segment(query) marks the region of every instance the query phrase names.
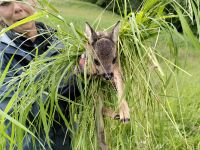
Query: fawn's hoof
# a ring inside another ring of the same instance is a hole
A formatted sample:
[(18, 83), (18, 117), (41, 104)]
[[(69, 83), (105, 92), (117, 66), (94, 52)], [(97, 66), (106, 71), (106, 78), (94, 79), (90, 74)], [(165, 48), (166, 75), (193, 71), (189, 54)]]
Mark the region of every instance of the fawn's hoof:
[(128, 123), (130, 120), (130, 118), (124, 118), (119, 120), (121, 120), (121, 122), (126, 123)]
[(114, 116), (115, 121), (116, 120), (119, 120), (124, 123), (128, 123), (130, 120), (130, 118), (124, 118), (120, 119), (120, 115), (118, 114)]
[(119, 114), (120, 118), (120, 120), (124, 123), (126, 123), (130, 121), (130, 116), (129, 109), (128, 105), (126, 101), (125, 100), (122, 104), (121, 102)]

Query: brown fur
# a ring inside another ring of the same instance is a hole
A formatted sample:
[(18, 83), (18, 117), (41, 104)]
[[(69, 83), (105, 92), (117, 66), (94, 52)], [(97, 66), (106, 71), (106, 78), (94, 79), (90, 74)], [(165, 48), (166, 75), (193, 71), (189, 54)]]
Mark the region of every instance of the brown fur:
[(90, 68), (89, 73), (90, 74), (95, 75), (99, 75), (105, 78), (113, 81), (117, 90), (118, 98), (119, 109), (119, 113), (114, 112), (110, 109), (103, 107), (103, 103), (100, 102), (101, 105), (96, 106), (99, 111), (97, 111), (97, 115), (100, 120), (96, 120), (100, 123), (98, 125), (97, 123), (98, 131), (98, 135), (99, 139), (100, 147), (103, 150), (107, 150), (107, 146), (105, 143), (104, 128), (103, 119), (103, 115), (108, 116), (114, 119), (119, 119), (124, 123), (128, 122), (130, 118), (128, 103), (126, 102), (124, 92), (124, 84), (122, 79), (122, 75), (121, 71), (117, 62), (117, 49), (116, 47), (118, 38), (119, 26), (119, 21), (114, 27), (111, 32), (95, 32), (87, 22), (86, 24), (86, 28), (85, 32), (86, 36), (88, 39), (88, 44), (86, 44), (86, 52), (87, 58), (88, 56), (87, 62)]

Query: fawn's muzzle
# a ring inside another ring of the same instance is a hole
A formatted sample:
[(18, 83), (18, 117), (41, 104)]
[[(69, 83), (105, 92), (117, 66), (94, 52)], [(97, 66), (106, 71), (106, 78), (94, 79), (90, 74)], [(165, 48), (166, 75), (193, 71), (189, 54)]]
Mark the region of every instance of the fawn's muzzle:
[(103, 76), (106, 80), (111, 80), (113, 77), (113, 73), (104, 73)]

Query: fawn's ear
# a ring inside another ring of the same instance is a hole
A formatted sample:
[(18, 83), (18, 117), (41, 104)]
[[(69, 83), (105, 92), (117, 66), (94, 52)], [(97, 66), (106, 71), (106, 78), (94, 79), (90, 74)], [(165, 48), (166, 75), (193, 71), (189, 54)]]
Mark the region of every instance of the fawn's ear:
[(88, 23), (87, 21), (85, 24), (85, 34), (88, 39), (89, 43), (91, 44), (95, 42), (96, 40), (97, 42), (97, 34), (96, 33)]
[(116, 43), (118, 39), (118, 37), (120, 26), (120, 21), (118, 21), (115, 25), (110, 34), (111, 39)]

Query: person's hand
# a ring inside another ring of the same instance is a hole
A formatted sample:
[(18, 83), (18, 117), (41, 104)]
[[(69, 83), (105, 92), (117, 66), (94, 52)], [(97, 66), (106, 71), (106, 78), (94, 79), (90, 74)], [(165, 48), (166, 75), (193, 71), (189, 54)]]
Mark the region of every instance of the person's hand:
[(79, 70), (80, 72), (84, 72), (84, 69), (86, 65), (87, 57), (85, 53), (83, 54), (82, 54), (79, 60)]

